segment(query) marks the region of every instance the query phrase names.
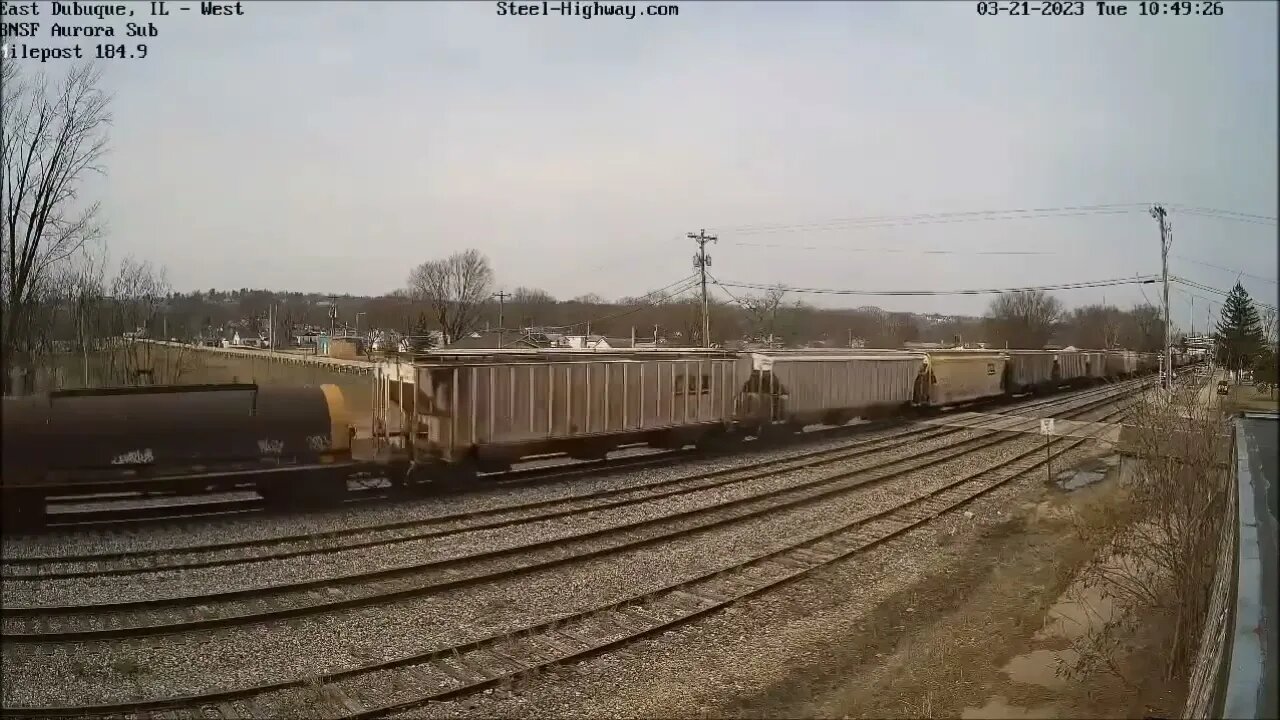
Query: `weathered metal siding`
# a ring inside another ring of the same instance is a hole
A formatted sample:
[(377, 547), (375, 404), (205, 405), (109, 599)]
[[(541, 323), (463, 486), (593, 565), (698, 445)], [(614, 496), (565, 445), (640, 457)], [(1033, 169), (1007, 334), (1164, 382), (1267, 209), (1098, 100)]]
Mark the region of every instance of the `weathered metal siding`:
[(1059, 351), (1056, 355), (1060, 380), (1067, 381), (1087, 377), (1088, 371), (1087, 353), (1072, 351)]
[(1138, 359), (1136, 353), (1129, 351), (1108, 351), (1106, 354), (1106, 376), (1113, 377), (1135, 373), (1138, 368)]
[(1048, 383), (1053, 381), (1054, 353), (1029, 351), (1027, 352), (1011, 352), (1007, 354), (1012, 367), (1012, 381), (1016, 387), (1024, 388)]
[(1103, 351), (1091, 351), (1083, 353), (1085, 355), (1088, 368), (1088, 376), (1095, 378), (1103, 378), (1107, 376), (1107, 353)]
[(419, 421), (426, 424), (429, 441), (448, 458), (460, 457), (473, 447), (598, 436), (717, 422), (731, 421), (740, 384), (739, 359), (644, 360), (635, 357), (554, 362), (468, 363), (417, 366)]
[[(842, 356), (832, 353), (810, 355), (753, 353), (753, 368), (760, 372), (771, 372), (778, 393), (785, 395), (775, 410), (779, 416), (770, 419), (779, 420), (798, 414), (817, 414), (834, 411), (857, 412), (873, 408), (910, 404), (913, 389), (924, 363), (923, 355), (906, 353)], [(762, 388), (767, 394), (771, 389), (767, 380)]]
[(927, 353), (929, 369), (933, 379), (929, 389), (928, 405), (940, 406), (1002, 395), (1001, 383), (1006, 357), (1000, 354), (975, 352), (935, 353)]

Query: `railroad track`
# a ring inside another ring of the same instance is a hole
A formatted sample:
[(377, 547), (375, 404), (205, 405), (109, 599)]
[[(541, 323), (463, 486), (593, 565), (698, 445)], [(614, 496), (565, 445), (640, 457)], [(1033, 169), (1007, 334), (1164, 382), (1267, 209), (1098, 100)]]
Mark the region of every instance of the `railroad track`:
[[(73, 506), (85, 504), (84, 500), (50, 499), (46, 525), (33, 533), (71, 529), (127, 527), (187, 522), (275, 512), (261, 498), (211, 500), (204, 496), (175, 496), (187, 499), (180, 503), (160, 501), (153, 504), (129, 507), (57, 510), (58, 506)], [(695, 454), (708, 455), (731, 454), (743, 448), (728, 448), (717, 450), (679, 450), (657, 451), (637, 456), (571, 461), (551, 466), (524, 468), (479, 476), (480, 483), (516, 486), (633, 470), (677, 463)], [(912, 421), (912, 417), (883, 419), (860, 425), (827, 428), (798, 435), (770, 438), (771, 444), (801, 443), (838, 435), (863, 433), (900, 425)], [(401, 495), (388, 486), (355, 490), (345, 503), (370, 504), (396, 499)], [(957, 409), (979, 410), (1019, 401), (1006, 398), (992, 398), (967, 404)], [(458, 492), (458, 488), (441, 489), (425, 486), (435, 492)], [(146, 496), (133, 496), (127, 502), (147, 501)]]
[[(768, 553), (614, 603), (456, 645), (313, 677), (201, 694), (133, 702), (67, 707), (10, 707), (4, 711), (11, 717), (83, 716), (249, 718), (272, 717), (293, 713), (319, 717), (374, 718), (419, 707), (433, 701), (449, 700), (507, 683), (550, 666), (575, 661), (686, 623), (805, 576), (815, 570), (864, 551), (961, 506), (1037, 468), (1088, 440), (1061, 437), (1048, 440), (1049, 453), (1041, 443), (979, 470), (955, 476), (930, 489), (916, 492), (895, 507), (854, 519), (836, 528), (793, 541)], [(1110, 411), (1097, 420), (1112, 419), (1125, 413), (1128, 405)]]
[[(982, 435), (908, 457), (875, 462), (752, 495), (662, 516), (463, 556), (301, 582), (182, 597), (158, 598), (90, 605), (16, 607), (8, 602), (2, 623), (5, 642), (63, 642), (135, 637), (244, 625), (382, 603), (508, 577), (666, 541), (868, 487), (1015, 439), (999, 430), (984, 430)], [(1129, 388), (1078, 404), (1062, 416), (1077, 415), (1110, 404)], [(849, 458), (829, 456), (798, 462), (786, 472), (834, 463)], [(767, 476), (783, 471), (772, 469), (757, 474)]]
[[(963, 432), (966, 428), (925, 426), (844, 446), (800, 453), (756, 464), (749, 475), (736, 478), (745, 470), (733, 467), (687, 476), (557, 498), (394, 523), (264, 539), (238, 541), (184, 548), (7, 559), (3, 568), (5, 580), (63, 579), (116, 576), (145, 572), (191, 570), (252, 562), (271, 561), (434, 538), (458, 533), (499, 528), (676, 496), (742, 482), (794, 468), (846, 460)], [(1070, 396), (1032, 402), (1017, 408), (1022, 411), (1058, 405), (1066, 401), (1113, 393), (1113, 388)], [(373, 533), (387, 536), (359, 539), (355, 536)]]

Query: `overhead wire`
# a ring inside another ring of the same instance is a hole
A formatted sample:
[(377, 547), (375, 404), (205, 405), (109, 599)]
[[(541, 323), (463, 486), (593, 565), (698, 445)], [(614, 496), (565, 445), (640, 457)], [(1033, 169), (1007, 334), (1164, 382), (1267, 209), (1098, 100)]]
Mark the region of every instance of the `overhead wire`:
[(1175, 254), (1173, 256), (1184, 261), (1220, 270), (1241, 276), (1248, 277), (1273, 284), (1279, 284), (1276, 279), (1252, 274), (1236, 269), (1225, 267)]
[(839, 252), (905, 254), (938, 255), (1015, 255), (1020, 256), (1055, 255), (1060, 253), (1049, 251), (1000, 251), (936, 250), (921, 250), (897, 248), (860, 248), (842, 247), (827, 245), (795, 245), (772, 243), (756, 243), (729, 240), (725, 243), (739, 246), (773, 248), (778, 248), (792, 250), (812, 250), (823, 251), (830, 250)]
[(822, 228), (855, 227), (885, 227), (905, 225), (1016, 220), (1050, 217), (1069, 217), (1093, 215), (1125, 214), (1143, 212), (1149, 207), (1149, 203), (1127, 203), (1019, 209), (972, 211), (941, 213), (923, 213), (907, 215), (884, 215), (841, 218), (805, 223), (773, 224), (758, 224), (731, 226), (718, 226), (714, 229), (721, 233), (730, 232), (745, 234)]
[(743, 301), (727, 289), (713, 274), (708, 271), (707, 275), (719, 289), (731, 298), (736, 303), (742, 306), (745, 306)]
[(723, 286), (744, 289), (766, 290), (776, 288), (791, 292), (806, 294), (854, 295), (865, 296), (937, 296), (999, 294), (1016, 292), (1079, 289), (1135, 284), (1150, 284), (1158, 281), (1157, 276), (1150, 275), (1131, 278), (1118, 278), (1114, 279), (1022, 287), (951, 290), (940, 291), (934, 290), (857, 290), (795, 287), (784, 285), (768, 285), (761, 283), (739, 282), (717, 282)]
[(554, 329), (565, 330), (624, 317), (668, 301), (691, 289), (697, 284), (697, 275), (691, 275), (661, 288), (641, 296), (637, 299), (649, 298), (679, 285), (675, 290), (663, 296), (633, 305), (626, 310), (564, 326), (547, 326)]
[[(1169, 279), (1171, 283), (1179, 283), (1197, 289), (1225, 297), (1230, 295), (1230, 291), (1225, 291), (1180, 277), (1171, 275)], [(1261, 301), (1251, 297), (1250, 299), (1253, 304), (1271, 310), (1277, 310), (1276, 306)]]
[(1175, 204), (1169, 204), (1169, 208), (1179, 212), (1204, 215), (1210, 217), (1220, 217), (1224, 219), (1237, 219), (1243, 221), (1257, 221), (1263, 223), (1276, 224), (1277, 217), (1204, 207)]

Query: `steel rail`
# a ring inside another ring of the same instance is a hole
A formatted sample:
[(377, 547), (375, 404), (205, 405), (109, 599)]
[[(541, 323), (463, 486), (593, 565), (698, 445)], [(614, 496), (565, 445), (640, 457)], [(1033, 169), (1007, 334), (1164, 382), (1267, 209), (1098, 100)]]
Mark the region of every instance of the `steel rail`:
[[(548, 667), (592, 656), (708, 615), (801, 578), (815, 570), (870, 549), (988, 493), (1029, 472), (1090, 439), (1056, 437), (1048, 445), (1060, 448), (1049, 454), (1039, 445), (982, 469), (960, 475), (897, 506), (862, 517), (756, 557), (614, 603), (460, 644), (316, 676), (199, 694), (95, 705), (5, 707), (5, 715), (17, 718), (124, 715), (171, 717), (174, 709), (198, 709), (236, 718), (273, 717), (275, 710), (260, 707), (272, 693), (302, 688), (318, 679), (329, 707), (315, 708), (317, 713), (348, 718), (372, 718), (478, 692)], [(335, 684), (389, 671), (401, 672), (410, 682), (399, 685), (379, 681), (379, 690), (399, 692), (396, 688), (431, 689), (407, 698), (367, 705)], [(983, 483), (982, 478), (1031, 458), (1031, 463)], [(1104, 415), (1102, 419), (1124, 415), (1128, 405)]]
[[(995, 431), (913, 457), (886, 461), (817, 478), (807, 482), (705, 507), (549, 540), (541, 540), (472, 555), (280, 586), (234, 590), (214, 595), (153, 599), (83, 606), (6, 608), (3, 637), (8, 642), (61, 642), (130, 637), (228, 627), (375, 604), (499, 579), (670, 540), (851, 491), (939, 464), (1016, 438)], [(645, 528), (653, 528), (687, 518), (697, 521), (692, 526), (658, 530), (658, 534), (583, 550), (565, 548), (568, 543), (597, 540)], [(501, 560), (514, 557), (524, 563), (476, 571), (477, 560)], [(725, 517), (696, 520), (702, 517), (753, 503), (760, 506)], [(1072, 409), (1071, 414), (1080, 414), (1115, 400), (1111, 396)], [(218, 614), (209, 604), (216, 600), (242, 601)], [(550, 550), (552, 557), (528, 558), (533, 550)], [(141, 614), (142, 624), (128, 617), (129, 611)], [(421, 574), (439, 570), (435, 577), (424, 581)], [(901, 467), (876, 474), (869, 473), (895, 466)], [(800, 497), (778, 501), (789, 494)]]
[[(942, 437), (965, 431), (963, 426), (925, 426), (840, 447), (815, 450), (756, 463), (748, 468), (732, 467), (669, 479), (551, 499), (535, 501), (361, 528), (346, 528), (329, 532), (222, 543), (213, 545), (88, 556), (90, 567), (73, 570), (11, 572), (12, 566), (53, 565), (62, 568), (78, 561), (67, 558), (21, 558), (6, 564), (3, 578), (13, 580), (63, 579), (114, 576), (152, 572), (198, 569), (254, 562), (272, 561), (401, 543), (481, 530), (494, 529), (655, 500), (756, 479), (772, 472), (786, 472), (791, 462), (832, 455), (832, 461), (849, 459), (870, 453), (895, 449), (909, 443)], [(391, 532), (413, 528), (426, 528), (410, 534), (330, 545), (317, 545), (318, 541), (338, 539), (361, 533)], [(292, 543), (301, 547), (266, 554), (212, 558), (206, 556), (220, 551), (261, 548)], [(441, 529), (429, 529), (467, 520), (525, 512), (530, 514)], [(157, 557), (205, 554), (206, 555), (203, 559), (185, 562), (154, 562)], [(1062, 404), (1067, 397), (1030, 403), (1018, 409), (1025, 410)], [(648, 494), (576, 507), (566, 506), (623, 495)], [(1095, 392), (1068, 396), (1073, 400), (1090, 396)], [(727, 477), (750, 470), (755, 472), (746, 477)], [(112, 560), (124, 562), (114, 568), (108, 564)], [(691, 485), (670, 490), (662, 490), (676, 485)], [(537, 512), (545, 508), (561, 508)]]
[[(197, 501), (188, 504), (122, 509), (107, 508), (91, 511), (69, 511), (51, 514), (63, 516), (55, 522), (22, 534), (46, 534), (50, 531), (104, 527), (180, 523), (231, 516), (246, 516), (271, 511), (265, 501), (260, 499), (231, 500), (214, 503)], [(478, 478), (479, 482), (519, 485), (566, 480), (582, 475), (628, 471), (652, 465), (674, 464), (692, 455), (717, 455), (731, 453), (742, 448), (728, 448), (719, 450), (676, 450), (657, 452), (637, 457), (579, 460), (552, 467), (526, 468), (487, 474)], [(857, 426), (838, 426), (800, 435), (769, 439), (770, 444), (780, 444), (811, 439), (817, 435), (871, 432), (909, 422), (915, 418), (909, 415), (879, 420)], [(1006, 404), (1018, 400), (1007, 396), (998, 396), (956, 405), (955, 410), (969, 410)], [(384, 489), (357, 492), (368, 493), (370, 497), (353, 497), (344, 501), (373, 503), (395, 499), (397, 494)], [(455, 487), (444, 492), (458, 492)]]

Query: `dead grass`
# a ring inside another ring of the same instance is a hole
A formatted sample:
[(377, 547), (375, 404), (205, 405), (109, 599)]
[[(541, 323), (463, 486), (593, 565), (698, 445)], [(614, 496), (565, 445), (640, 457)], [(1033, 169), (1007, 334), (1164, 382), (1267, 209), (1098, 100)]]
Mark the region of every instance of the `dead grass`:
[(1243, 411), (1280, 412), (1280, 391), (1273, 391), (1266, 393), (1259, 393), (1254, 385), (1230, 385), (1228, 395), (1222, 397), (1222, 407), (1225, 412), (1230, 413)]
[[(1101, 533), (1124, 508), (1125, 494), (1116, 482), (1108, 481), (1067, 496), (1049, 488), (1021, 511), (980, 522), (973, 530), (939, 534), (935, 571), (880, 603), (859, 626), (855, 636), (833, 637), (821, 667), (812, 667), (716, 713), (723, 717), (959, 717), (967, 710), (979, 717), (999, 715), (998, 708), (983, 707), (996, 695), (1012, 710), (1011, 718), (1030, 708), (1049, 716), (1078, 717), (1177, 715), (1181, 700), (1161, 679), (1159, 656), (1150, 651), (1168, 640), (1157, 635), (1161, 624), (1136, 626), (1138, 633), (1121, 639), (1133, 652), (1119, 658), (1126, 676), (1141, 679), (1131, 688), (1112, 675), (1090, 684), (1064, 683), (1056, 689), (1012, 680), (1002, 669), (1012, 658), (1046, 646), (1065, 649), (1067, 642), (1040, 638), (1050, 608), (1060, 599), (1082, 567), (1110, 539)], [(1100, 529), (1091, 538), (1076, 533), (1081, 522)]]

